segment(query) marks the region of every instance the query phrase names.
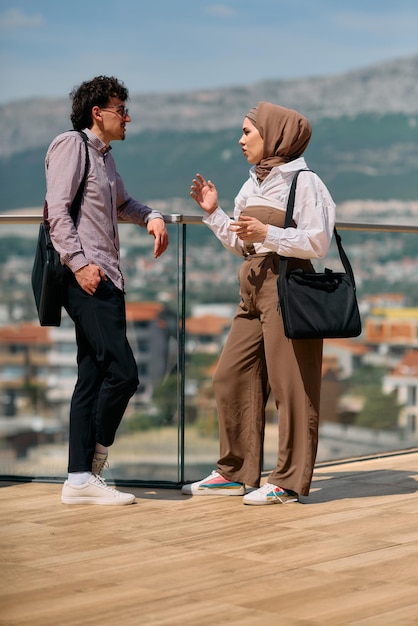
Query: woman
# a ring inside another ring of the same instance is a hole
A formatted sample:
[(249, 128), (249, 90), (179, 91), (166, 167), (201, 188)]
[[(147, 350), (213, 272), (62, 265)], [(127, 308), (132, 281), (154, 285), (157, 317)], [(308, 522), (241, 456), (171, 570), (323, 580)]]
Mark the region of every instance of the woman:
[[(248, 162), (253, 165), (247, 180), (236, 197), (233, 223), (218, 205), (218, 194), (214, 184), (198, 173), (191, 187), (191, 196), (207, 214), (203, 220), (228, 250), (244, 257), (239, 275), (241, 299), (214, 376), (214, 390), (217, 403), (220, 435), (220, 455), (216, 470), (203, 480), (183, 486), (182, 493), (189, 495), (244, 495), (243, 502), (250, 505), (276, 504), (298, 501), (299, 495), (308, 496), (317, 450), (322, 358), (322, 340), (289, 340), (285, 336), (278, 303), (277, 280), (280, 254), (290, 258), (288, 269), (312, 268), (310, 259), (325, 257), (331, 240), (335, 219), (335, 205), (328, 191), (316, 174), (310, 171), (302, 172), (298, 179), (294, 212), (294, 227), (284, 229), (285, 207), (294, 173), (308, 167), (302, 155), (311, 137), (310, 122), (298, 112), (266, 102), (260, 102), (244, 119), (242, 136), (239, 143)], [(267, 483), (260, 487), (265, 423), (265, 406), (270, 390), (274, 397), (278, 411), (279, 425), (279, 445), (277, 465), (268, 478)], [(246, 486), (253, 488), (246, 494)]]

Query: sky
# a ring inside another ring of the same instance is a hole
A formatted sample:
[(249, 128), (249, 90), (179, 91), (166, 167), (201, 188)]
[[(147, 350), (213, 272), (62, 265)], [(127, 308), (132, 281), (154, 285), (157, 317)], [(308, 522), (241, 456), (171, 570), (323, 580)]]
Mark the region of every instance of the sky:
[(66, 97), (75, 86), (97, 75), (114, 75), (125, 83), (131, 94), (186, 91), (252, 84), (264, 80), (286, 80), (341, 73), (386, 61), (418, 54), (418, 0), (235, 0), (9, 0), (0, 0), (0, 104), (36, 97)]

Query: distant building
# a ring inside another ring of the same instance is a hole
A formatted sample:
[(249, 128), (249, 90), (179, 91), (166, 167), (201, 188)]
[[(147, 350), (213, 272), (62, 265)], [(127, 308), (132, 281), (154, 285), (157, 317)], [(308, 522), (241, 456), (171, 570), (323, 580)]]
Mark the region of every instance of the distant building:
[(340, 421), (338, 409), (338, 403), (343, 387), (341, 380), (341, 368), (338, 354), (334, 356), (324, 354), (322, 369), (321, 398), (320, 407), (320, 419), (321, 423), (326, 422), (336, 422)]
[[(72, 321), (64, 313), (60, 327), (41, 327), (36, 323), (0, 327), (0, 413), (4, 415), (22, 414), (27, 408), (32, 412), (34, 407), (26, 407), (29, 401), (36, 404), (43, 398), (42, 412), (53, 409), (54, 414), (63, 420), (67, 418), (69, 406), (77, 375), (75, 332)], [(127, 322), (127, 334), (137, 362), (140, 381), (140, 388), (132, 401), (133, 405), (150, 401), (155, 386), (175, 367), (177, 356), (176, 329), (176, 318), (159, 302), (130, 302), (126, 304)]]
[(418, 437), (418, 350), (412, 349), (406, 352), (396, 367), (387, 375), (383, 378), (383, 391), (387, 394), (395, 392), (397, 397), (397, 403), (403, 406), (399, 414), (399, 427), (403, 429), (408, 436)]
[(49, 328), (41, 327), (37, 324), (25, 323), (0, 327), (0, 447), (3, 455), (12, 455), (12, 458), (24, 458), (31, 447), (46, 443), (59, 442), (64, 436), (64, 428), (47, 407), (46, 395), (51, 367), (49, 357), (52, 346)]
[(332, 358), (334, 361), (333, 369), (337, 373), (337, 378), (342, 379), (351, 377), (356, 370), (363, 365), (363, 360), (370, 350), (359, 340), (340, 338), (342, 339), (326, 339), (324, 342), (324, 362), (330, 363)]
[[(36, 396), (30, 391), (37, 387), (41, 389), (46, 389), (50, 372), (49, 354), (52, 348), (50, 329), (29, 323), (0, 327), (0, 414), (11, 417), (27, 409), (29, 403), (36, 402)], [(33, 405), (29, 410), (33, 412)]]
[(231, 324), (231, 317), (224, 317), (212, 314), (205, 314), (197, 317), (189, 317), (186, 321), (186, 353), (195, 353), (218, 354), (221, 350)]
[(364, 328), (364, 341), (369, 344), (381, 345), (385, 344), (393, 347), (418, 346), (418, 308), (410, 308), (406, 307), (400, 308), (396, 307), (394, 308), (375, 308), (371, 310), (365, 321)]
[(154, 388), (158, 384), (175, 369), (177, 361), (177, 319), (175, 315), (169, 312), (163, 304), (158, 302), (126, 302), (127, 334), (137, 363), (140, 382), (139, 390), (130, 403), (136, 404), (147, 403), (151, 401)]
[(369, 313), (373, 309), (380, 308), (384, 308), (395, 309), (404, 308), (407, 304), (407, 298), (405, 294), (401, 293), (382, 293), (378, 294), (374, 294), (363, 297), (361, 301), (362, 308)]

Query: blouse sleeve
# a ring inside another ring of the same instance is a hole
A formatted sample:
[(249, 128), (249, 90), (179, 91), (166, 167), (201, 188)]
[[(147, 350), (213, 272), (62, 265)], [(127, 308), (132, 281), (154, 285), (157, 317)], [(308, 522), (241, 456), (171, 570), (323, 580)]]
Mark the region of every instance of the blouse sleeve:
[[(231, 219), (219, 206), (213, 213), (204, 217), (202, 221), (208, 226), (220, 241), (225, 248), (238, 256), (242, 256), (243, 252), (243, 241), (237, 236), (236, 232), (229, 230)], [(245, 199), (248, 194), (246, 192), (246, 187), (248, 183), (245, 182), (235, 199), (234, 208), (234, 219), (238, 219), (241, 212), (245, 206)]]

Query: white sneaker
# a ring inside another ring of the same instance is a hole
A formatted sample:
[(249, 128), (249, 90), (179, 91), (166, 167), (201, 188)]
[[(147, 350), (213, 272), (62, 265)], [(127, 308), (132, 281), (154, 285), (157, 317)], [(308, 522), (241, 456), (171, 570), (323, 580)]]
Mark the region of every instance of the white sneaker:
[(291, 502), (298, 502), (298, 494), (291, 490), (287, 490), (270, 483), (266, 483), (260, 488), (246, 494), (243, 499), (243, 503), (249, 505), (285, 504)]
[(210, 475), (204, 479), (193, 483), (184, 485), (181, 492), (185, 495), (208, 495), (231, 496), (240, 496), (245, 494), (245, 486), (241, 483), (228, 481), (216, 471), (212, 471)]
[(125, 505), (130, 504), (135, 501), (135, 496), (129, 493), (121, 492), (107, 485), (103, 478), (99, 476), (92, 475), (88, 482), (80, 485), (70, 484), (67, 479), (64, 483), (62, 491), (61, 502), (65, 504), (85, 504), (108, 505)]

